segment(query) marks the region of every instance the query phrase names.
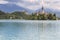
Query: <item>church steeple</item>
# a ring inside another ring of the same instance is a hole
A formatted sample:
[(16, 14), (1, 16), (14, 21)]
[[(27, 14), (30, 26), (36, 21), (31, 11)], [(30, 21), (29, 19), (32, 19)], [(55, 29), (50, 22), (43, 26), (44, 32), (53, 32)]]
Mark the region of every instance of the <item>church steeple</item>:
[[(44, 11), (44, 0), (42, 0), (41, 3), (42, 7), (41, 8), (42, 12), (41, 10), (41, 15), (42, 14), (46, 13)], [(38, 12), (37, 13), (37, 17), (39, 15), (40, 11)]]
[(42, 14), (44, 14), (44, 0), (42, 0), (42, 9), (41, 7), (42, 11)]
[(42, 6), (41, 10), (42, 8), (42, 14), (44, 14), (44, 7)]

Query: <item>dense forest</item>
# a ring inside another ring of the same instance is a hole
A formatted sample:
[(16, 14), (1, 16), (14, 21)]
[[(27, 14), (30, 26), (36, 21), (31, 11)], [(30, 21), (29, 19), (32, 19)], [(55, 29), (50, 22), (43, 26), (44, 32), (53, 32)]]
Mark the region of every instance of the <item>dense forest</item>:
[(2, 11), (0, 11), (0, 19), (17, 19), (30, 20), (57, 20), (58, 18), (57, 19), (56, 14), (52, 14), (50, 13), (46, 14), (38, 13), (38, 15), (37, 17), (37, 13), (28, 14), (30, 13), (27, 14), (26, 12), (21, 12), (17, 11), (10, 13), (6, 13)]

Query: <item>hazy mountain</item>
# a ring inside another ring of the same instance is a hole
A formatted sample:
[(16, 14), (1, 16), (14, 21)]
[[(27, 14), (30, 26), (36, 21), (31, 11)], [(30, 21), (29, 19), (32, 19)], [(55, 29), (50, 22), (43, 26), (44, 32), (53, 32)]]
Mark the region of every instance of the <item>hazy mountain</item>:
[(14, 4), (0, 4), (0, 10), (1, 10), (5, 12), (9, 12), (18, 11), (25, 11), (30, 13), (34, 11), (31, 10), (26, 8), (24, 8), (20, 6), (18, 6)]

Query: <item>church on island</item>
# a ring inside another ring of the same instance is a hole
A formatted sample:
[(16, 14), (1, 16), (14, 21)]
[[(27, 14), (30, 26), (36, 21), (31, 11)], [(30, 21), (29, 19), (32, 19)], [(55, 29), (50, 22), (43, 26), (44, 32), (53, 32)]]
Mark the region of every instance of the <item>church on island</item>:
[(44, 1), (42, 0), (42, 5), (41, 10), (43, 11), (39, 11), (32, 14), (33, 15), (32, 19), (35, 20), (57, 20), (58, 18), (57, 19), (56, 14), (52, 13), (45, 12), (44, 7)]
[(43, 11), (39, 11), (31, 15), (33, 16), (32, 19), (35, 20), (57, 20), (56, 14), (49, 13), (44, 11), (44, 7), (42, 5), (41, 10)]
[(0, 19), (15, 19), (28, 20), (60, 20), (60, 18), (57, 17), (56, 14), (47, 12), (46, 13), (45, 9), (44, 5), (45, 7), (44, 2), (43, 0), (42, 0), (42, 3), (41, 10), (38, 11), (31, 14), (30, 14), (26, 11), (25, 10), (21, 11), (15, 11), (11, 13), (6, 13), (2, 11), (0, 11)]

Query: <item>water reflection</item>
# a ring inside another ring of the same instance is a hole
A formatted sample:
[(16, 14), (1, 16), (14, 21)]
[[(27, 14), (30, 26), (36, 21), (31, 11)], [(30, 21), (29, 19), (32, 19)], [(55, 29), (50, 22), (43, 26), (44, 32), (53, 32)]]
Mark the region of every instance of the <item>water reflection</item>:
[(60, 38), (60, 23), (55, 23), (57, 22), (52, 23), (50, 22), (51, 23), (45, 22), (47, 23), (40, 22), (42, 23), (38, 22), (25, 22), (27, 23), (23, 22), (0, 22), (0, 40), (59, 40)]

